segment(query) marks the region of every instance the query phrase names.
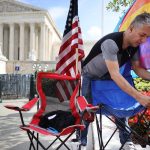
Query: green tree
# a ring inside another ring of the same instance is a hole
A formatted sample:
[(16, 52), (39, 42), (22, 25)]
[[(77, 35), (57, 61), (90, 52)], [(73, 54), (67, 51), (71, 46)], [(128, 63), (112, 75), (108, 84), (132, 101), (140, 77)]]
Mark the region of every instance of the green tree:
[(131, 6), (131, 4), (135, 1), (133, 0), (111, 0), (106, 7), (108, 9), (106, 10), (111, 10), (115, 12), (119, 12), (120, 11), (122, 7), (124, 7), (123, 11), (124, 11), (126, 7)]

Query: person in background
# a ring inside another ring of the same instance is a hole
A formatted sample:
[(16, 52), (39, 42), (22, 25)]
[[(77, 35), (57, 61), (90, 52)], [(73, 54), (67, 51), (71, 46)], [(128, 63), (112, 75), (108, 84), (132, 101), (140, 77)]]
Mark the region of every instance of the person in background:
[[(121, 65), (130, 60), (133, 69), (138, 76), (144, 79), (150, 80), (150, 73), (146, 70), (140, 66), (139, 58), (138, 53), (139, 45), (145, 42), (150, 35), (150, 14), (145, 12), (137, 16), (131, 23), (127, 30), (123, 32), (117, 32), (111, 33), (105, 36), (98, 41), (93, 47), (88, 55), (83, 62), (82, 67), (82, 75), (83, 79), (82, 84), (82, 95), (86, 98), (89, 103), (92, 103), (91, 88), (91, 82), (94, 78), (98, 78), (100, 80), (112, 80), (127, 94), (131, 96), (141, 104), (145, 107), (150, 108), (150, 97), (143, 95), (130, 85), (126, 79), (119, 71)], [(122, 149), (126, 150), (135, 150), (135, 147), (127, 133), (120, 129), (119, 134), (121, 145), (127, 138), (127, 141)], [(81, 141), (81, 145), (86, 146), (87, 142), (87, 138), (88, 130), (89, 123), (85, 122), (86, 126), (85, 130), (82, 131), (80, 137)], [(122, 121), (127, 124), (126, 118), (121, 118)]]

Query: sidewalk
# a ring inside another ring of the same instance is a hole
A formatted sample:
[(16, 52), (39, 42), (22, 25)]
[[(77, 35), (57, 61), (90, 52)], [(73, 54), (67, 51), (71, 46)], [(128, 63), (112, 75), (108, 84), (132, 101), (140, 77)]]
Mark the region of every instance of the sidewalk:
[[(104, 145), (109, 138), (111, 134), (112, 134), (116, 127), (115, 126), (109, 119), (103, 116), (102, 119), (103, 127), (102, 132)], [(114, 136), (111, 140), (109, 144), (107, 145), (106, 150), (118, 150), (121, 145), (120, 144), (119, 139), (119, 135), (118, 131), (117, 131)], [(98, 148), (99, 143), (97, 139), (98, 139), (96, 128), (96, 122), (94, 122), (93, 124), (94, 134), (93, 132), (94, 138), (94, 146), (95, 144), (94, 148), (96, 148), (93, 150), (99, 150), (99, 146)], [(148, 146), (145, 148), (143, 148), (139, 145), (135, 145), (136, 149), (139, 150), (150, 150), (150, 146)]]
[[(19, 127), (20, 123), (21, 125), (20, 118), (18, 112), (10, 110), (5, 108), (4, 105), (12, 104), (13, 105), (21, 106), (27, 102), (29, 100), (25, 99), (23, 100), (17, 99), (19, 100), (3, 100), (3, 101), (0, 105), (0, 149), (5, 150), (28, 150), (29, 148), (29, 141), (26, 132), (22, 131)], [(99, 144), (97, 139), (96, 123), (94, 122), (90, 127), (88, 137), (88, 144), (86, 148), (83, 149), (85, 150), (99, 150)], [(104, 143), (108, 138), (108, 137), (113, 131), (115, 127), (106, 117), (103, 117), (103, 137)], [(118, 149), (120, 146), (118, 134), (118, 131), (106, 149), (107, 150), (118, 150)], [(24, 114), (25, 122), (28, 122), (31, 118), (32, 114), (36, 111), (36, 107), (34, 107), (31, 111)], [(76, 136), (74, 134), (67, 143), (71, 149), (72, 150), (77, 150), (78, 144), (79, 143), (74, 143), (70, 140)], [(43, 143), (46, 144), (53, 139), (52, 135), (51, 137), (43, 137), (41, 138)], [(140, 145), (136, 145), (137, 150), (150, 150), (150, 147), (148, 146), (145, 148), (141, 148), (141, 146)], [(54, 150), (58, 143), (56, 143), (53, 148), (49, 149), (51, 150)], [(61, 148), (60, 150), (66, 150), (65, 148)], [(41, 150), (41, 148), (38, 149)]]
[[(29, 99), (19, 99), (17, 100), (3, 100), (2, 104), (1, 102), (0, 105), (0, 141), (0, 149), (3, 150), (28, 150), (29, 148), (29, 141), (26, 132), (22, 131), (19, 127), (20, 124), (21, 126), (20, 118), (18, 112), (11, 110), (5, 108), (4, 106), (9, 104), (13, 105), (20, 106), (24, 105), (28, 100)], [(75, 135), (73, 135), (67, 143), (67, 144), (71, 149), (72, 150), (77, 150), (79, 143), (71, 142), (71, 139), (75, 138)], [(24, 113), (25, 122), (29, 122), (33, 113), (36, 111), (36, 107), (35, 107), (29, 112)], [(46, 137), (40, 135), (41, 140), (42, 138), (42, 143), (48, 145), (48, 143), (52, 141), (55, 137), (51, 136), (50, 137), (46, 136)], [(89, 142), (86, 150), (92, 150), (93, 148), (92, 144), (93, 143)], [(60, 142), (58, 141), (53, 147), (48, 150), (55, 150), (55, 149)], [(67, 149), (63, 147), (59, 150), (65, 150)], [(43, 150), (40, 147), (39, 145), (39, 150)], [(92, 133), (90, 133), (91, 136)], [(91, 141), (91, 140), (92, 139), (88, 140)], [(91, 132), (91, 130), (89, 131)]]

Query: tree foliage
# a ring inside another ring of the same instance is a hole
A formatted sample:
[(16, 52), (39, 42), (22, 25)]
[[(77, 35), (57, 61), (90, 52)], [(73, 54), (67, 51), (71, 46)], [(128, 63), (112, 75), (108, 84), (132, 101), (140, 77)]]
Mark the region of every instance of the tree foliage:
[(131, 4), (135, 1), (133, 0), (111, 0), (106, 7), (108, 11), (109, 10), (112, 10), (114, 12), (119, 12), (123, 6), (125, 9), (126, 7), (131, 6)]

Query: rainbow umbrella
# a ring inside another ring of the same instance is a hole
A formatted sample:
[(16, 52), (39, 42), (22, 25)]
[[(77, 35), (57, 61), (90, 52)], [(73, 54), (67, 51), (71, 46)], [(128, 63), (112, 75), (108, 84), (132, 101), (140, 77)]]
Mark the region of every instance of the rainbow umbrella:
[[(123, 17), (121, 17), (121, 18), (117, 25), (116, 26), (115, 30), (113, 31), (125, 31), (129, 26), (133, 19), (138, 15), (144, 12), (146, 12), (150, 13), (150, 0), (135, 0), (132, 5), (127, 11)], [(140, 45), (139, 54), (140, 52), (140, 60), (141, 66), (145, 68), (146, 69), (150, 69), (150, 38), (148, 38), (146, 42)]]

